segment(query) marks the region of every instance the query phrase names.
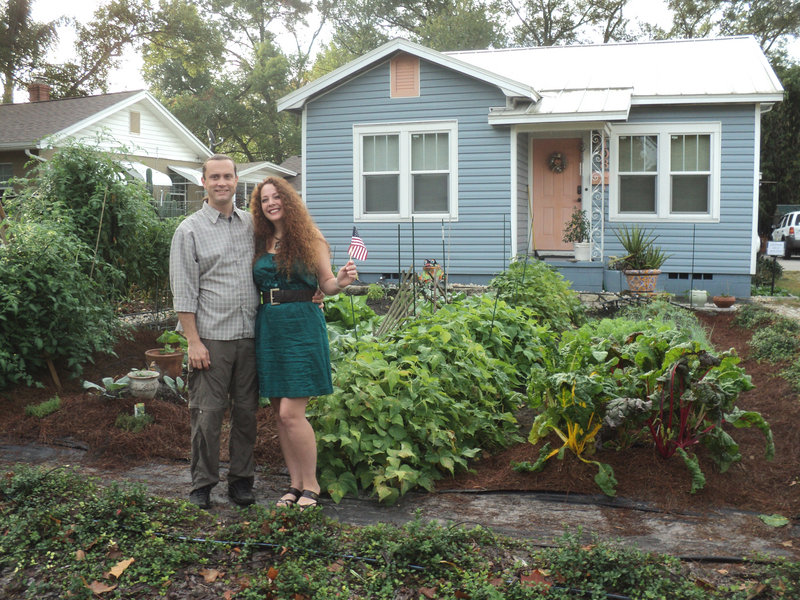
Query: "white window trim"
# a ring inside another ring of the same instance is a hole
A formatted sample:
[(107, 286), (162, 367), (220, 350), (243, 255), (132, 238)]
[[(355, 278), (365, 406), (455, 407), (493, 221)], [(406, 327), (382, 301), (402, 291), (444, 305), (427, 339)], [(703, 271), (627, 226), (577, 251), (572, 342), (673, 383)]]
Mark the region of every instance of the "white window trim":
[[(354, 222), (411, 222), (412, 215), (416, 222), (439, 221), (443, 219), (458, 220), (458, 121), (399, 122), (370, 124), (357, 124), (353, 126), (353, 159)], [(413, 214), (411, 206), (412, 182), (410, 139), (412, 133), (437, 133), (435, 132), (449, 133), (449, 212), (429, 212)], [(368, 214), (364, 212), (364, 204), (362, 184), (362, 170), (361, 140), (364, 135), (399, 135), (400, 174), (399, 183), (399, 213)]]
[[(719, 222), (720, 216), (721, 141), (721, 122), (704, 123), (677, 123), (651, 123), (616, 125), (611, 128), (610, 137), (610, 150), (609, 220), (613, 222)], [(707, 134), (711, 135), (710, 146), (710, 159), (711, 171), (709, 183), (709, 213), (671, 213), (670, 166), (670, 136), (674, 134)], [(658, 137), (658, 149), (656, 183), (656, 213), (647, 213), (619, 212), (619, 171), (617, 158), (619, 154), (619, 136), (652, 135)]]

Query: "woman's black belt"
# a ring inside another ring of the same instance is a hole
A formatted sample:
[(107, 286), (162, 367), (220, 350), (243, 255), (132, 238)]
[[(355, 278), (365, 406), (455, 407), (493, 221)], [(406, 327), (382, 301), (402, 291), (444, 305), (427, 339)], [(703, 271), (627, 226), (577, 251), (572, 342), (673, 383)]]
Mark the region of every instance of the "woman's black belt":
[(304, 289), (296, 289), (284, 290), (277, 288), (273, 288), (265, 291), (260, 291), (261, 304), (277, 305), (282, 303), (297, 302), (311, 302), (316, 290)]

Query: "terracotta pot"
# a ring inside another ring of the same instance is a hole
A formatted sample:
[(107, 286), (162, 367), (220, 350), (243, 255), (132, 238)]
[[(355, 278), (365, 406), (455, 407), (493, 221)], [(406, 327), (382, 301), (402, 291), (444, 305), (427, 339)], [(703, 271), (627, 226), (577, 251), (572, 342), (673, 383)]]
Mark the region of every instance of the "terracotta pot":
[(145, 352), (146, 360), (146, 365), (149, 367), (154, 361), (163, 375), (167, 375), (174, 379), (182, 375), (184, 354), (183, 351), (179, 351), (168, 353), (162, 353), (160, 349), (150, 349)]
[(735, 297), (731, 296), (713, 296), (712, 300), (715, 305), (720, 308), (730, 308), (735, 302)]
[(649, 294), (654, 292), (658, 276), (662, 272), (658, 269), (646, 269), (644, 270), (626, 270), (623, 272), (627, 280), (629, 289), (632, 293), (641, 294)]

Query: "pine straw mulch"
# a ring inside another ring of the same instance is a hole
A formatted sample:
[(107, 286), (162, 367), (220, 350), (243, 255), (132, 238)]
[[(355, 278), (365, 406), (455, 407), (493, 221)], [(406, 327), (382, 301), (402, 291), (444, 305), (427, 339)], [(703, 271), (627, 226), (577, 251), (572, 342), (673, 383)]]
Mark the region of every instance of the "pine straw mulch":
[[(728, 507), (800, 518), (800, 433), (796, 414), (800, 404), (800, 398), (778, 374), (783, 367), (748, 359), (750, 333), (732, 325), (733, 313), (697, 314), (710, 330), (713, 344), (719, 349), (736, 348), (756, 388), (741, 395), (740, 407), (759, 411), (769, 421), (775, 438), (776, 456), (770, 463), (764, 460), (764, 438), (756, 429), (729, 431), (740, 446), (743, 460), (721, 474), (702, 448), (697, 451), (707, 480), (705, 489), (691, 496), (689, 472), (678, 457), (663, 461), (650, 444), (621, 451), (603, 451), (592, 457), (612, 466), (618, 481), (617, 496), (631, 500), (651, 502), (666, 511), (697, 512)], [(51, 398), (55, 389), (17, 388), (0, 393), (0, 437), (9, 440), (71, 446), (86, 449), (95, 466), (107, 469), (151, 461), (168, 460), (189, 461), (189, 426), (186, 406), (179, 401), (148, 400), (146, 409), (154, 418), (154, 423), (139, 434), (128, 433), (113, 425), (119, 412), (132, 413), (134, 400), (107, 400), (85, 393), (78, 380), (63, 381), (62, 410), (42, 420), (24, 416), (24, 406)], [(564, 460), (551, 459), (541, 473), (521, 474), (510, 469), (511, 461), (536, 461), (538, 449), (525, 442), (493, 455), (485, 455), (471, 464), (471, 472), (437, 482), (437, 489), (552, 491), (579, 494), (596, 494), (600, 491), (593, 479), (597, 469), (566, 453)], [(122, 340), (115, 349), (118, 357), (100, 356), (85, 368), (83, 378), (98, 383), (106, 376), (121, 376), (133, 367), (143, 367), (144, 350), (159, 346), (155, 342), (158, 332), (142, 328), (131, 340)], [(270, 409), (259, 409), (256, 455), (259, 466), (275, 471), (282, 469), (283, 463)], [(223, 432), (221, 460), (227, 460), (227, 433)]]

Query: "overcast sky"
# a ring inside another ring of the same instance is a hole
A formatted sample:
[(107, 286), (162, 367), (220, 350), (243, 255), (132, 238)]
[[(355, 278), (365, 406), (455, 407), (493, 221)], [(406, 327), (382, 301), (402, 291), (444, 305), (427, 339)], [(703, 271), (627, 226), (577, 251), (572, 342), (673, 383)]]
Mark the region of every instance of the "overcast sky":
[[(89, 21), (97, 7), (105, 4), (107, 0), (87, 0), (66, 3), (62, 0), (33, 0), (32, 9), (32, 16), (34, 20), (42, 22), (52, 21), (65, 14), (65, 6), (69, 7), (68, 15), (82, 22)], [(135, 52), (131, 51), (126, 55), (120, 68), (109, 75), (109, 91), (114, 92), (147, 88), (139, 73), (143, 62)], [(626, 17), (632, 20), (639, 19), (665, 26), (669, 26), (669, 13), (664, 0), (631, 0), (627, 8)], [(50, 57), (69, 56), (73, 53), (74, 37), (69, 27), (60, 27), (59, 32), (60, 43), (57, 48)], [(15, 101), (19, 102), (27, 100), (27, 92), (15, 92)]]

